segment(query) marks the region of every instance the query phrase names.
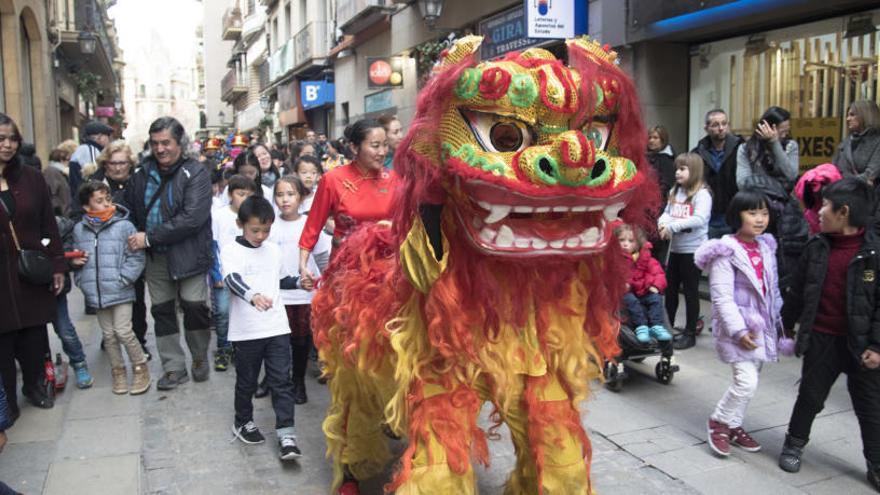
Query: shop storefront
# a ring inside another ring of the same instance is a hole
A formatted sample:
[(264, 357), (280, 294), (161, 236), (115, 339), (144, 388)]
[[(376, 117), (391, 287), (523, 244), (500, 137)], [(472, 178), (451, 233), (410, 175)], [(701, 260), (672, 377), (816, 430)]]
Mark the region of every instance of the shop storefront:
[(878, 75), (880, 64), (877, 25), (880, 20), (880, 8), (799, 25), (690, 46), (689, 145), (693, 146), (704, 135), (701, 124), (707, 111), (716, 108), (727, 110), (732, 131), (746, 137), (751, 135), (758, 119), (769, 106), (775, 105), (788, 109), (792, 116), (792, 135), (799, 140), (802, 170), (821, 163), (829, 162), (846, 129), (844, 119), (851, 102), (861, 99), (879, 100)]

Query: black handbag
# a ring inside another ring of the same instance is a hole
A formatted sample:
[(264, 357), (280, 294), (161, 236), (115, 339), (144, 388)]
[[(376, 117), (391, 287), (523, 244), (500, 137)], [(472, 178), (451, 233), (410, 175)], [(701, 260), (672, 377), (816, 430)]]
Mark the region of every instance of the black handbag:
[(53, 281), (54, 267), (51, 259), (45, 251), (37, 249), (22, 249), (19, 243), (12, 221), (11, 213), (4, 201), (0, 200), (0, 204), (5, 210), (10, 230), (18, 255), (18, 272), (21, 279), (34, 285), (48, 285)]

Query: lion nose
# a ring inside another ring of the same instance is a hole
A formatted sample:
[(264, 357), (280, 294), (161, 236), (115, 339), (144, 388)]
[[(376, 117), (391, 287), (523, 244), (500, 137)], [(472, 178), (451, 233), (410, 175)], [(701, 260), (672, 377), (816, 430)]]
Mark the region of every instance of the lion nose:
[(596, 155), (594, 143), (585, 136), (582, 132), (575, 130), (572, 130), (561, 133), (557, 139), (557, 144), (562, 162), (566, 167), (578, 169), (586, 169), (592, 167), (596, 158)]

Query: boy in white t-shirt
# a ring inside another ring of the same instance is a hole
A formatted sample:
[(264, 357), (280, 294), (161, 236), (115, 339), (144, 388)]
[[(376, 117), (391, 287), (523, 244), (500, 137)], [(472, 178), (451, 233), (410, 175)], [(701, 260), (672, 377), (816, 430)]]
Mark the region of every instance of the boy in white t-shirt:
[(252, 180), (240, 175), (234, 175), (228, 181), (228, 189), (229, 204), (212, 210), (212, 232), (214, 256), (214, 266), (210, 273), (212, 285), (212, 318), (217, 338), (217, 349), (214, 359), (215, 371), (226, 371), (232, 359), (232, 347), (227, 338), (229, 323), (229, 291), (225, 288), (221, 274), (221, 256), (223, 246), (235, 241), (236, 237), (241, 235), (242, 231), (237, 224), (237, 214), (242, 203), (249, 197), (256, 193), (256, 183)]
[[(225, 246), (221, 254), (224, 282), (234, 297), (230, 300), (230, 321), (228, 339), (235, 345), (235, 363), (236, 367), (234, 435), (247, 444), (262, 443), (265, 439), (253, 421), (253, 409), (252, 398), (257, 388), (261, 364), (265, 369), (276, 419), (276, 433), (279, 439), (280, 456), (283, 461), (301, 457), (294, 434), (294, 392), (291, 380), (290, 332), (284, 307), (280, 302), (281, 289), (299, 288), (299, 277), (283, 276), (280, 247), (267, 241), (275, 216), (272, 206), (265, 198), (253, 196), (244, 201), (239, 209), (237, 221), (244, 234)], [(306, 281), (306, 289), (311, 289), (311, 281)]]
[[(274, 188), (274, 198), (279, 217), (273, 226), (269, 239), (281, 248), (284, 273), (291, 276), (299, 276), (299, 242), (307, 217), (299, 212), (302, 199), (308, 194), (308, 190), (299, 178), (293, 175), (285, 175), (277, 181)], [(305, 374), (312, 345), (311, 316), (310, 306), (314, 292), (299, 289), (281, 291), (281, 299), (286, 311), (291, 332), (292, 374), (296, 405), (305, 404), (308, 400), (305, 383)], [(332, 238), (322, 231), (309, 259), (309, 268), (312, 274), (317, 277), (328, 262), (332, 242)]]

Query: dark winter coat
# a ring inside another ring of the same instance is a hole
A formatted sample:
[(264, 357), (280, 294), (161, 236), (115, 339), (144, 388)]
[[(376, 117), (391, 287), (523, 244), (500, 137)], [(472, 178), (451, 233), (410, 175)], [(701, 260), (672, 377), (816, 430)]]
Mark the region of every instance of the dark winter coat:
[[(5, 175), (15, 202), (15, 209), (13, 221), (19, 242), (23, 249), (45, 249), (52, 259), (56, 273), (64, 273), (67, 269), (63, 256), (63, 248), (53, 212), (49, 190), (40, 171), (27, 167), (16, 161), (7, 165)], [(21, 279), (17, 272), (18, 256), (9, 227), (8, 217), (4, 209), (0, 207), (0, 316), (0, 333), (46, 324), (56, 318), (56, 301), (48, 285), (33, 285)], [(48, 246), (44, 248), (41, 243), (42, 238), (50, 239)]]
[(645, 243), (642, 247), (639, 254), (638, 259), (634, 261), (631, 255), (623, 254), (630, 262), (632, 266), (631, 274), (629, 282), (631, 291), (637, 296), (640, 297), (648, 293), (651, 287), (656, 287), (660, 293), (664, 292), (667, 285), (666, 277), (663, 268), (660, 264), (651, 254), (651, 243)]
[[(878, 271), (880, 267), (880, 239), (870, 229), (866, 229), (864, 240), (858, 252), (849, 263), (846, 280), (846, 312), (848, 319), (848, 346), (852, 356), (861, 364), (861, 355), (867, 348), (880, 352), (880, 292), (876, 291)], [(826, 234), (819, 233), (812, 238), (807, 244), (798, 266), (794, 271), (791, 285), (785, 296), (783, 317), (786, 328), (791, 329), (797, 321), (800, 325), (797, 336), (795, 352), (799, 356), (803, 355), (809, 346), (811, 333), (816, 316), (828, 267), (830, 242)]]
[[(159, 171), (163, 181), (169, 181), (160, 200), (163, 223), (147, 234), (147, 239), (152, 248), (160, 246), (167, 248), (169, 275), (174, 281), (209, 272), (213, 262), (211, 223), (212, 191), (211, 180), (204, 166), (195, 159), (182, 159), (166, 171)], [(130, 211), (130, 219), (140, 233), (145, 231), (147, 218), (146, 202), (152, 198), (145, 198), (147, 181), (155, 179), (147, 172), (158, 165), (153, 157), (148, 157), (130, 179), (130, 183), (125, 192), (123, 205)]]
[(145, 253), (141, 250), (133, 252), (128, 248), (127, 238), (137, 231), (128, 219), (128, 212), (123, 206), (118, 206), (115, 215), (107, 221), (99, 224), (92, 224), (85, 217), (75, 226), (73, 235), (76, 248), (88, 253), (88, 261), (83, 267), (74, 272), (75, 284), (81, 289), (89, 306), (101, 309), (135, 301), (134, 283), (139, 279), (145, 267)]
[(736, 182), (737, 158), (737, 150), (743, 140), (740, 136), (733, 134), (728, 134), (725, 140), (724, 151), (721, 168), (717, 172), (709, 165), (712, 163), (710, 150), (713, 146), (711, 139), (707, 136), (700, 140), (692, 152), (700, 155), (704, 162), (704, 179), (713, 194), (712, 215), (724, 215), (731, 200), (738, 191)]
[(874, 128), (869, 128), (860, 133), (853, 133), (846, 137), (840, 145), (836, 154), (832, 160), (844, 177), (856, 176), (865, 180), (875, 180), (880, 174), (880, 129)]
[(668, 145), (657, 153), (649, 152), (647, 155), (648, 160), (657, 174), (657, 178), (660, 188), (660, 194), (661, 204), (665, 205), (669, 191), (675, 184), (675, 176), (674, 153), (671, 146)]

